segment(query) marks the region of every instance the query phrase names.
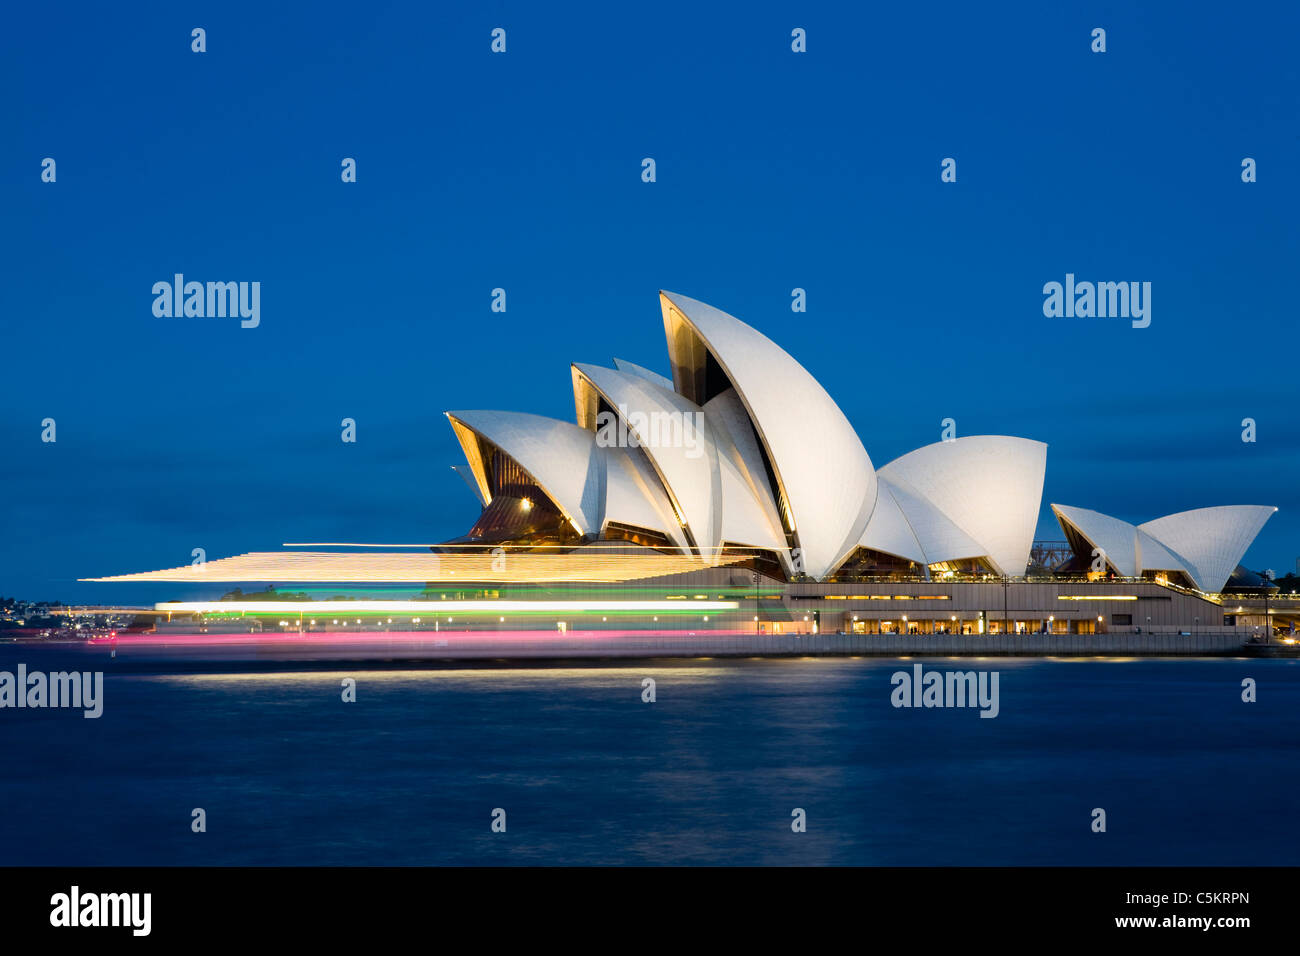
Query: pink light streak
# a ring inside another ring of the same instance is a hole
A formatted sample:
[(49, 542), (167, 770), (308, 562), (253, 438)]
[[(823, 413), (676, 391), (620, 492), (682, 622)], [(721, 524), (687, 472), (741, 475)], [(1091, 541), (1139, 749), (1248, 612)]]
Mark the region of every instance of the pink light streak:
[(249, 646), (286, 647), (356, 645), (371, 643), (376, 645), (413, 644), (451, 646), (452, 642), (484, 644), (504, 643), (544, 644), (566, 644), (585, 639), (639, 639), (697, 641), (702, 638), (754, 636), (750, 629), (710, 630), (703, 631), (610, 629), (582, 631), (571, 628), (566, 634), (533, 630), (501, 631), (391, 631), (343, 632), (227, 633), (180, 633), (173, 635), (140, 634), (92, 638), (87, 644), (123, 647), (162, 647)]

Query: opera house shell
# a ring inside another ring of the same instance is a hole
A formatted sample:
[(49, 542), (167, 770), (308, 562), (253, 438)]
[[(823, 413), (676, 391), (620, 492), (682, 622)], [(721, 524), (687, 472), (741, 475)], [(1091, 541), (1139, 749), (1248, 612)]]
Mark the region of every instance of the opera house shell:
[(1089, 555), (1120, 576), (1137, 577), (1154, 573), (1211, 594), (1221, 591), (1249, 546), (1276, 508), (1269, 506), (1226, 506), (1198, 509), (1165, 516), (1136, 526), (1112, 517), (1085, 509), (1055, 504), (1051, 505), (1076, 555)]
[[(690, 558), (704, 568), (745, 555), (765, 570), (791, 580), (832, 580), (881, 571), (909, 569), (924, 577), (947, 571), (1023, 576), (1029, 565), (1045, 479), (1046, 444), (1007, 436), (962, 437), (925, 446), (877, 469), (858, 435), (825, 389), (792, 357), (760, 332), (712, 306), (678, 294), (660, 292), (672, 379), (620, 359), (610, 368), (576, 363), (571, 369), (576, 415), (573, 423), (520, 412), (454, 411), (446, 413), (468, 461), (456, 467), (480, 501), (483, 513), (461, 543), (578, 545), (595, 541), (627, 541)], [(1187, 512), (1134, 525), (1085, 509), (1052, 506), (1079, 558), (1102, 553), (1108, 570), (1126, 577), (1156, 573), (1179, 577), (1200, 591), (1220, 590), (1274, 507), (1234, 506)]]

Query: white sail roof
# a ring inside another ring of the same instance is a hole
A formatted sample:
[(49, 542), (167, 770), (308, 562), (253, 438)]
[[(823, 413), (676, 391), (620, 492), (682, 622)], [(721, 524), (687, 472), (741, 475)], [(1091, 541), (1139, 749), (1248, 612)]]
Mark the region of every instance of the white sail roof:
[(1121, 576), (1137, 576), (1140, 572), (1139, 556), (1137, 546), (1137, 528), (1132, 524), (1098, 512), (1076, 507), (1053, 504), (1051, 506), (1059, 521), (1070, 525), (1095, 548), (1104, 551), (1106, 558)]
[[(823, 578), (857, 545), (876, 499), (876, 474), (859, 437), (826, 391), (798, 362), (757, 330), (712, 306), (678, 294), (661, 292), (661, 302), (676, 391), (699, 404), (733, 386), (744, 406), (775, 474), (778, 496), (788, 511), (785, 520), (797, 539), (803, 571), (815, 578)], [(709, 355), (727, 378), (726, 382), (712, 381)]]
[[(484, 457), (494, 447), (518, 463), (582, 535), (599, 536), (611, 522), (662, 534), (676, 547), (715, 563), (725, 545), (771, 549), (790, 572), (826, 579), (860, 546), (930, 565), (981, 557), (1001, 573), (1021, 575), (1028, 566), (1045, 477), (1046, 445), (1009, 436), (975, 436), (926, 445), (874, 471), (862, 442), (829, 395), (798, 362), (759, 332), (726, 313), (686, 296), (660, 292), (673, 379), (617, 358), (615, 369), (575, 364), (573, 378), (577, 425), (526, 413), (483, 411), (447, 413), (469, 461), (458, 469), (486, 506), (491, 500)], [(1103, 550), (1118, 573), (1135, 576), (1153, 570), (1180, 571), (1206, 592), (1220, 590), (1275, 507), (1229, 506), (1184, 512), (1136, 525), (1085, 508), (1052, 505), (1066, 532)], [(609, 407), (622, 427), (614, 442), (599, 436), (599, 410)]]
[(879, 480), (877, 498), (871, 517), (860, 541), (862, 547), (925, 564), (934, 563), (928, 560), (926, 554), (887, 481)]
[(1046, 444), (1032, 440), (1005, 436), (972, 436), (928, 445), (894, 460), (880, 469), (879, 476), (916, 492), (982, 546), (981, 552), (1001, 574), (1024, 575), (1030, 556), (1040, 508), (1046, 461)]
[(1167, 547), (1143, 530), (1135, 528), (1137, 547), (1137, 564), (1139, 573), (1150, 571), (1168, 571), (1181, 572), (1194, 580), (1194, 574), (1188, 562), (1168, 549)]
[(606, 448), (606, 496), (604, 523), (613, 522), (657, 532), (666, 536), (683, 554), (691, 553), (671, 505), (653, 468), (638, 449)]
[(1193, 510), (1155, 519), (1136, 526), (1098, 512), (1068, 506), (1052, 505), (1059, 520), (1074, 529), (1094, 547), (1103, 549), (1119, 574), (1135, 576), (1150, 571), (1170, 571), (1185, 573), (1198, 589), (1211, 593), (1221, 590), (1263, 525), (1277, 509), (1270, 506), (1224, 506)]
[(604, 458), (593, 433), (568, 422), (528, 413), (476, 410), (447, 412), (481, 488), (487, 488), (482, 461), (468, 446), (465, 430), (480, 436), (499, 448), (529, 474), (580, 534), (593, 536), (602, 528), (605, 493)]
[[(886, 487), (893, 501), (897, 504), (921, 548), (926, 565), (987, 556), (987, 547), (959, 526), (932, 502), (902, 479), (887, 478), (881, 473), (879, 484)], [(879, 498), (876, 507), (882, 507)]]
[(1237, 505), (1205, 508), (1172, 514), (1137, 526), (1188, 562), (1190, 571), (1200, 590), (1213, 593), (1220, 591), (1265, 523), (1277, 509), (1271, 506)]
[(627, 435), (627, 445), (639, 446), (655, 467), (670, 498), (704, 559), (711, 559), (719, 554), (722, 534), (722, 476), (712, 429), (698, 405), (639, 376), (593, 365), (574, 364), (575, 390), (586, 380), (611, 405), (625, 424), (625, 430), (598, 423), (594, 438), (603, 447), (618, 447)]
[(788, 551), (776, 506), (762, 468), (761, 455), (744, 409), (734, 391), (729, 390), (709, 401), (704, 410), (716, 442), (722, 479), (723, 524), (721, 536), (724, 543), (770, 549), (789, 571)]
[(614, 361), (616, 369), (622, 372), (640, 377), (669, 391), (673, 391), (673, 382), (667, 377), (638, 365), (615, 357)]

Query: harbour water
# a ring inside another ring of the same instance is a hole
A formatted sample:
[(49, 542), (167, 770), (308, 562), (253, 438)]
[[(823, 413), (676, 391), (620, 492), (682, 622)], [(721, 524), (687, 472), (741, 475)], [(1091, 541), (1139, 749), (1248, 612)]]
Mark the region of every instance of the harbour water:
[[(504, 864), (814, 864), (881, 865), (1300, 864), (1300, 661), (1292, 659), (1035, 659), (992, 658), (679, 660), (591, 665), (295, 665), (292, 669), (158, 666), (116, 670), (107, 660), (102, 717), (86, 720), (78, 710), (0, 708), (0, 864)], [(892, 674), (924, 670), (998, 672), (998, 716), (981, 719), (978, 708), (902, 708), (891, 703)], [(7, 646), (0, 651), (0, 671), (86, 665)], [(191, 830), (193, 809), (205, 810), (206, 833)], [(1095, 808), (1106, 810), (1106, 832), (1092, 831)], [(1257, 702), (1241, 700), (1245, 678), (1255, 681)], [(505, 833), (491, 830), (495, 809), (505, 810)], [(796, 809), (806, 814), (806, 832), (791, 830)], [(346, 678), (355, 680), (355, 702), (342, 701)], [(654, 702), (644, 702), (646, 677), (654, 680)]]

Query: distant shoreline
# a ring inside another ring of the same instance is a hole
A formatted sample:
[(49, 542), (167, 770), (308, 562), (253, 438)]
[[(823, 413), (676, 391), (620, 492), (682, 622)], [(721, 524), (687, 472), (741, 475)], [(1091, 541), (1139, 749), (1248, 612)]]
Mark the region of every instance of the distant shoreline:
[(124, 635), (115, 641), (63, 642), (44, 640), (6, 642), (0, 648), (87, 657), (102, 665), (142, 663), (277, 663), (419, 661), (457, 663), (483, 663), (497, 661), (561, 662), (723, 658), (854, 657), (1075, 657), (1300, 657), (1300, 645), (1245, 645), (1237, 633), (1208, 633), (1190, 636), (1149, 634), (1065, 635), (796, 635), (676, 634), (669, 632), (610, 635), (600, 632), (557, 635), (542, 633), (424, 632), (357, 634), (255, 635)]

